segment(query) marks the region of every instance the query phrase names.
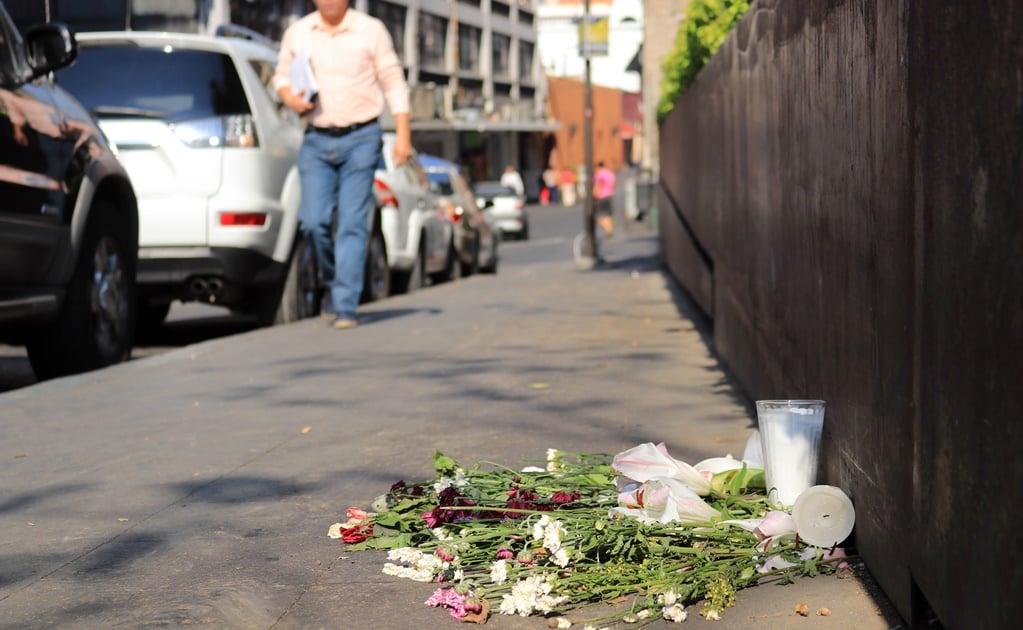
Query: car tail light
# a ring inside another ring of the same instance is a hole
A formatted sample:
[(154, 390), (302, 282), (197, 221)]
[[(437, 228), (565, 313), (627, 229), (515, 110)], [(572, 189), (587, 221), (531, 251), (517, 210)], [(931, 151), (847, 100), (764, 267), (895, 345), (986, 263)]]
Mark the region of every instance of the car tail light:
[(219, 214), (219, 222), (221, 226), (265, 226), (267, 219), (266, 213), (252, 212), (223, 212)]
[(459, 222), (462, 217), (464, 212), (462, 208), (454, 204), (448, 204), (446, 210), (447, 208), (447, 213), (450, 219), (453, 223)]
[(399, 207), (399, 203), (397, 197), (385, 183), (378, 179), (374, 179), (374, 192), (378, 201), (381, 205), (388, 206)]
[(228, 147), (258, 147), (259, 143), (252, 115), (240, 114), (207, 118), (175, 123), (171, 126), (175, 134), (185, 145), (193, 148)]
[(515, 208), (518, 209), (523, 209), (525, 205), (524, 201), (520, 199), (515, 202)]

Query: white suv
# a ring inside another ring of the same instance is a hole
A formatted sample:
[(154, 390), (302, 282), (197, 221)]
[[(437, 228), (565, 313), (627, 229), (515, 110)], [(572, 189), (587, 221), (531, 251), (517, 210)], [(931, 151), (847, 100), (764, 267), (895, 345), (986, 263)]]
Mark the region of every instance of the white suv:
[(278, 52), (272, 43), (245, 38), (147, 32), (79, 33), (80, 53), (76, 64), (57, 73), (57, 80), (89, 108), (116, 147), (136, 189), (139, 205), (139, 327), (161, 323), (173, 300), (210, 302), (254, 315), (264, 325), (293, 321), (318, 312), (320, 285), (314, 258), (297, 228), (297, 215), (300, 193), (296, 161), (303, 131), (296, 115), (281, 105), (271, 83)]

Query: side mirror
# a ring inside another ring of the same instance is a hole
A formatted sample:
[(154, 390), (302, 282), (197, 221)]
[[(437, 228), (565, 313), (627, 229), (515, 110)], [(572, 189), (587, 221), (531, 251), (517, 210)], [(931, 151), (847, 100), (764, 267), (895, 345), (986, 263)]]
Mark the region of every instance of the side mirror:
[(32, 78), (40, 76), (71, 64), (78, 56), (78, 44), (69, 27), (61, 23), (49, 23), (31, 26), (25, 30), (25, 39), (27, 58), (32, 71)]

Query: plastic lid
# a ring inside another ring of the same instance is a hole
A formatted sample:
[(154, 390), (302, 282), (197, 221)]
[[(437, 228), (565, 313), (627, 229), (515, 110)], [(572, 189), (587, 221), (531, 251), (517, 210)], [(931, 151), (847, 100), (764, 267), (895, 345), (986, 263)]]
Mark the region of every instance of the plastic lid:
[(812, 545), (824, 548), (830, 548), (844, 541), (852, 532), (855, 522), (855, 512), (852, 502), (842, 490), (836, 487), (827, 485), (817, 485), (809, 488), (799, 495), (792, 508), (792, 515), (800, 539)]

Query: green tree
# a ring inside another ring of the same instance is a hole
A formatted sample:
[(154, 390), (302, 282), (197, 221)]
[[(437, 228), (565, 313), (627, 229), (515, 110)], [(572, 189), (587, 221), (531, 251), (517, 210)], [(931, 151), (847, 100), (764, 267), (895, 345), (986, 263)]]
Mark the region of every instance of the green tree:
[(695, 79), (698, 73), (721, 46), (734, 26), (749, 8), (749, 0), (693, 0), (689, 5), (676, 37), (674, 50), (665, 58), (662, 66), (661, 97), (657, 109), (657, 118), (659, 123), (671, 112), (680, 97)]

